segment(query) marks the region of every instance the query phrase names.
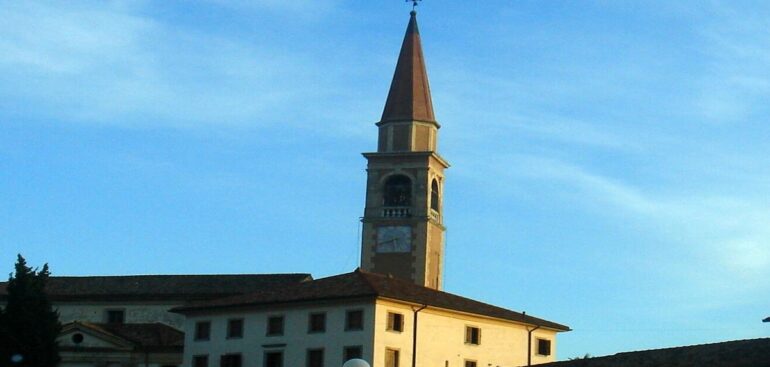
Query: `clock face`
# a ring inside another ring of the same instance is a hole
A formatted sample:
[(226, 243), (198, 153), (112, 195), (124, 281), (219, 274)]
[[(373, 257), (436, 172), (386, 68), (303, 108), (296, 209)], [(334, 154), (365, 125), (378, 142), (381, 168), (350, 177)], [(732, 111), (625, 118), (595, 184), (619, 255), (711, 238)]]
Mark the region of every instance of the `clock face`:
[(381, 253), (396, 253), (411, 252), (411, 227), (407, 226), (386, 226), (384, 227), (379, 227), (377, 231), (377, 239), (376, 252)]

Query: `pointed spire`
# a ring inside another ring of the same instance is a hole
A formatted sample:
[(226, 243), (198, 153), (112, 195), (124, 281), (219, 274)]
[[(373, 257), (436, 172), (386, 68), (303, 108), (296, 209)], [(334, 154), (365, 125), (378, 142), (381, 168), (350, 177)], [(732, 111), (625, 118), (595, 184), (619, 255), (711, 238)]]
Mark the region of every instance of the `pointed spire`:
[(425, 66), (415, 11), (411, 11), (411, 16), (402, 45), (393, 79), (391, 85), (381, 120), (380, 122), (412, 120), (435, 122), (428, 78)]

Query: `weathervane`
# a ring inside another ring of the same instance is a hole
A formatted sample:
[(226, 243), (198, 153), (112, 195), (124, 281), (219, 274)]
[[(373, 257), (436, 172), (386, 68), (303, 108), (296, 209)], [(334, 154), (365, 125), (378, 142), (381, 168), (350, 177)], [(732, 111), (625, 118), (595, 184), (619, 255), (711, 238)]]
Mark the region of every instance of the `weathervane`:
[(412, 2), (413, 4), (413, 8), (412, 10), (414, 11), (416, 7), (417, 6), (419, 1), (423, 1), (421, 0), (405, 0), (405, 2)]

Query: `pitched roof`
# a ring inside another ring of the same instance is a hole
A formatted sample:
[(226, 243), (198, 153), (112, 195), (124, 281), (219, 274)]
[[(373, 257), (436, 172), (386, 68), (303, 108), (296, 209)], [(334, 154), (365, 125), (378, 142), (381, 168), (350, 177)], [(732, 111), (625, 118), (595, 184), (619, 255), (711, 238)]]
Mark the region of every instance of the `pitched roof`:
[[(313, 279), (309, 274), (242, 274), (238, 275), (146, 275), (124, 276), (72, 276), (50, 277), (45, 287), (51, 301), (91, 301), (98, 300), (111, 301), (134, 300), (162, 300), (185, 301), (217, 298), (252, 292), (301, 282)], [(6, 287), (8, 283), (4, 282), (0, 284), (0, 301), (5, 300), (7, 296)]]
[(162, 323), (133, 323), (121, 324), (95, 323), (76, 321), (63, 326), (64, 331), (70, 329), (85, 328), (100, 334), (104, 334), (112, 336), (144, 349), (152, 348), (157, 349), (181, 349), (184, 342), (184, 332)]
[(641, 351), (625, 352), (607, 356), (539, 364), (538, 367), (650, 367), (654, 366), (677, 367), (694, 367), (698, 366), (721, 367), (749, 367), (770, 366), (770, 338), (743, 340), (659, 349)]
[(429, 84), (421, 45), (421, 41), (416, 19), (416, 12), (412, 11), (388, 95), (382, 116), (381, 122), (412, 120), (435, 122)]
[(237, 308), (290, 303), (369, 298), (386, 298), (490, 317), (545, 327), (560, 331), (571, 330), (567, 326), (534, 317), (445, 292), (419, 286), (407, 281), (356, 269), (352, 272), (297, 284), (281, 288), (275, 288), (259, 292), (210, 301), (197, 302), (172, 309), (171, 312), (185, 313), (226, 308)]

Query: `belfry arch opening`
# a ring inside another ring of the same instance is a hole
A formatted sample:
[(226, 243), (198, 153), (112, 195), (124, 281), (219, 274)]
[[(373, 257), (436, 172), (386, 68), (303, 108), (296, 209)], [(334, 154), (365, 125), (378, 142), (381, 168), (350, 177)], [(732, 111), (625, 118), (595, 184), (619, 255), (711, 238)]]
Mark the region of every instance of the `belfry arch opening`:
[(386, 180), (384, 187), (383, 205), (387, 207), (405, 207), (411, 205), (412, 183), (408, 177), (403, 175), (393, 175)]
[(440, 211), (439, 186), (437, 179), (433, 179), (431, 185), (430, 206), (431, 210), (438, 212)]

